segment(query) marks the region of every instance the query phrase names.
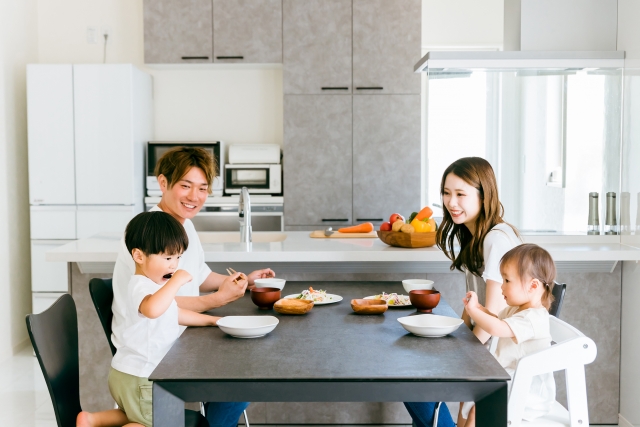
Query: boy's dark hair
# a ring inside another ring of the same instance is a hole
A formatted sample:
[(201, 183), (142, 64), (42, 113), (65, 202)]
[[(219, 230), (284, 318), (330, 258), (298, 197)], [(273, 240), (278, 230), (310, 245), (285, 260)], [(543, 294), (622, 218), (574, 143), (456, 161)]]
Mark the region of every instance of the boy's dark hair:
[(145, 255), (160, 254), (168, 254), (173, 255), (183, 253), (188, 247), (188, 237), (184, 228), (173, 216), (161, 211), (142, 212), (135, 216), (128, 224), (125, 231), (125, 243), (130, 255), (134, 249), (140, 249)]

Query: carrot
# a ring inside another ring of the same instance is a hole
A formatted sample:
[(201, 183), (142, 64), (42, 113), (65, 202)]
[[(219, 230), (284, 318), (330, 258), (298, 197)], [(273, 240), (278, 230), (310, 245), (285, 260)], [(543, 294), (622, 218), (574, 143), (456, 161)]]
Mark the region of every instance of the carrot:
[(373, 231), (374, 227), (372, 223), (368, 222), (349, 227), (340, 228), (337, 232), (346, 233), (368, 233)]
[(428, 207), (425, 207), (417, 214), (415, 218), (419, 220), (427, 219), (430, 218), (433, 213), (432, 209), (427, 206)]

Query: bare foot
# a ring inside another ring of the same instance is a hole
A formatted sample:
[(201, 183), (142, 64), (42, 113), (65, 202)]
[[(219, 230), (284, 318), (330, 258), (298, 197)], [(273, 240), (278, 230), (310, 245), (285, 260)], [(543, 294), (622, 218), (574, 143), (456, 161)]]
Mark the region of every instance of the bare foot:
[(91, 413), (89, 412), (83, 411), (78, 414), (76, 421), (76, 427), (93, 427), (93, 418)]

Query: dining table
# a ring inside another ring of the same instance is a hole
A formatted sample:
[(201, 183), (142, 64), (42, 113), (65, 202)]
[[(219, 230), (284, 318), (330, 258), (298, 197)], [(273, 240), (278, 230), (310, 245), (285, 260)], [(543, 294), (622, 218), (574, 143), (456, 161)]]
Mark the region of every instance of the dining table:
[[(246, 339), (232, 337), (216, 327), (190, 327), (185, 330), (149, 377), (153, 384), (153, 411), (154, 427), (184, 427), (184, 402), (461, 402), (476, 401), (476, 426), (507, 426), (508, 374), (490, 353), (464, 324), (448, 335), (436, 338), (420, 337), (407, 332), (398, 321), (400, 317), (419, 315), (414, 307), (389, 307), (385, 313), (377, 315), (355, 314), (350, 305), (352, 299), (385, 293), (405, 294), (401, 282), (329, 281), (288, 281), (281, 295), (296, 294), (311, 287), (341, 296), (343, 300), (330, 304), (316, 305), (305, 315), (287, 315), (259, 308), (252, 303), (249, 293), (234, 302), (208, 312), (216, 316), (244, 316), (265, 315), (278, 317), (279, 323), (275, 329), (263, 337)], [(446, 301), (446, 294), (442, 296), (433, 314), (459, 318)]]

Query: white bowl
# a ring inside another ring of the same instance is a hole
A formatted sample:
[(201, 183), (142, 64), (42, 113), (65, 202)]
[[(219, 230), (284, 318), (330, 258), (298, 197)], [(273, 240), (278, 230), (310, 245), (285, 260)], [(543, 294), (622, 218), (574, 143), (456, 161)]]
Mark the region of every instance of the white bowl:
[(264, 336), (276, 328), (279, 322), (278, 318), (271, 316), (229, 316), (221, 318), (216, 325), (224, 332), (232, 336), (239, 338), (255, 338)]
[(441, 337), (453, 332), (463, 323), (463, 319), (431, 314), (423, 314), (398, 318), (398, 320), (406, 330), (418, 336), (425, 337)]
[(403, 287), (407, 293), (413, 290), (429, 290), (433, 289), (434, 282), (430, 280), (415, 279), (402, 280)]
[(254, 282), (256, 288), (261, 288), (270, 287), (277, 288), (281, 290), (284, 288), (286, 281), (285, 279), (275, 278), (263, 278), (259, 279), (255, 279)]

